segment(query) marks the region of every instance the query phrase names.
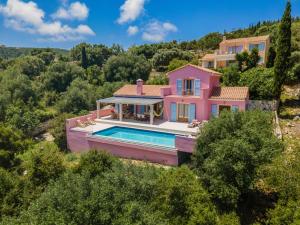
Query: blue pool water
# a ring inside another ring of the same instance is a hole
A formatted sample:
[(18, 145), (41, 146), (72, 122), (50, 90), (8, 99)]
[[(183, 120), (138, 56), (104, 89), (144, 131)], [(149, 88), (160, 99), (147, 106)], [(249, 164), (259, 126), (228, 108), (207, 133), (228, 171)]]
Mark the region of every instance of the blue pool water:
[(106, 137), (128, 141), (140, 143), (144, 143), (163, 146), (168, 147), (175, 147), (175, 134), (172, 134), (160, 132), (145, 130), (131, 128), (121, 127), (116, 127), (118, 126), (114, 127), (103, 130), (93, 133), (93, 136), (99, 136)]

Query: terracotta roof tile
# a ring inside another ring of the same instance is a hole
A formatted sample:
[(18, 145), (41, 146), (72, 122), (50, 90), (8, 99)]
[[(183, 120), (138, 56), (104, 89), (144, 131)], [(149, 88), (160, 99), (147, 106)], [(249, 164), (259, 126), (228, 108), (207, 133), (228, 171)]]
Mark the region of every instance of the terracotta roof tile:
[(243, 100), (247, 99), (249, 92), (249, 88), (247, 87), (214, 87), (211, 93), (210, 99), (215, 100), (221, 99), (228, 100)]
[(266, 36), (262, 36), (248, 37), (243, 38), (231, 39), (227, 39), (222, 41), (221, 44), (225, 44), (239, 42), (251, 42), (262, 41), (266, 41), (269, 37), (269, 35), (264, 35)]
[[(161, 95), (161, 88), (166, 87), (170, 87), (166, 85), (143, 85), (143, 95), (141, 96), (156, 97), (160, 97)], [(141, 95), (137, 95), (137, 85), (125, 85), (114, 93), (114, 96), (139, 96)]]
[(196, 68), (200, 70), (205, 71), (209, 73), (213, 73), (211, 74), (217, 76), (223, 75), (222, 74), (218, 72), (211, 69), (206, 68), (192, 64), (187, 64), (183, 66), (173, 70), (167, 73), (167, 75), (169, 75), (173, 72), (184, 68), (188, 66), (190, 66)]

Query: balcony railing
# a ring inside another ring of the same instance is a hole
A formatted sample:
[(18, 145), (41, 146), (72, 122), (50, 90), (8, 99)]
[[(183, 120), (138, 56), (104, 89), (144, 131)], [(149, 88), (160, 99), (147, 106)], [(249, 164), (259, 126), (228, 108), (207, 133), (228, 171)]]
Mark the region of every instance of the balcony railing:
[(185, 89), (187, 90), (183, 90), (183, 95), (188, 96), (194, 95), (194, 91), (191, 89)]

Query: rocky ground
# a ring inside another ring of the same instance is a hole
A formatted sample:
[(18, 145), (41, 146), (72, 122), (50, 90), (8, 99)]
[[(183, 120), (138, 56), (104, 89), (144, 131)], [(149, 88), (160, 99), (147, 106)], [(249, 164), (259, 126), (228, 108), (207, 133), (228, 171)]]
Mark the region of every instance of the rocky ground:
[(280, 107), (279, 113), (280, 125), (282, 130), (283, 138), (283, 139), (287, 146), (287, 151), (292, 151), (297, 146), (295, 145), (300, 146), (300, 84), (295, 85), (291, 86), (286, 86), (284, 90), (284, 92), (281, 98), (282, 103)]

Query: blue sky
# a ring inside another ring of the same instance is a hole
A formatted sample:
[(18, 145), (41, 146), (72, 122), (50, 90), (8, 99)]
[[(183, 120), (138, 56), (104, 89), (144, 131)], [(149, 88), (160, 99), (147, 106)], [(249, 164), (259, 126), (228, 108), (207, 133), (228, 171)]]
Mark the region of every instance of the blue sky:
[[(30, 0), (0, 0), (0, 43), (9, 46), (36, 47), (49, 47), (70, 48), (76, 44), (84, 41), (92, 43), (102, 43), (108, 45), (117, 43), (126, 48), (134, 44), (151, 43), (162, 41), (177, 40), (179, 41), (197, 39), (210, 32), (217, 31), (221, 32), (244, 27), (259, 21), (279, 19), (283, 12), (286, 0), (188, 0), (184, 1), (180, 0)], [(292, 0), (293, 16), (300, 16), (300, 0)]]

